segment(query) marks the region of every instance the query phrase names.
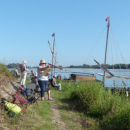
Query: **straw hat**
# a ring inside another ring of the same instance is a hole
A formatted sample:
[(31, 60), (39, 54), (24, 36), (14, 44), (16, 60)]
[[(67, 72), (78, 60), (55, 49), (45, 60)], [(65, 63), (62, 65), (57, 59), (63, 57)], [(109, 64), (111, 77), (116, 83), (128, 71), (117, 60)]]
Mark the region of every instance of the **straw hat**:
[(25, 59), (24, 61), (22, 62), (26, 64), (27, 63)]
[(39, 61), (41, 62), (39, 64), (45, 63), (47, 62), (43, 59)]

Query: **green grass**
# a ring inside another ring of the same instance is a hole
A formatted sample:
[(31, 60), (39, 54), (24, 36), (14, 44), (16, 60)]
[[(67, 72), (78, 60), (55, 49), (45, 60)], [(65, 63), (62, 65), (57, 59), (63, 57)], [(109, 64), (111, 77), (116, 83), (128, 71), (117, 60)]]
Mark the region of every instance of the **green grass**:
[(99, 127), (97, 128), (109, 130), (111, 129), (113, 130), (120, 129), (130, 129), (130, 106), (129, 99), (127, 99), (124, 95), (120, 95), (119, 91), (115, 91), (115, 92), (116, 93), (112, 94), (111, 90), (107, 90), (100, 85), (99, 83), (93, 82), (87, 82), (89, 83), (82, 82), (78, 82), (80, 83), (75, 83), (67, 85), (65, 82), (65, 86), (63, 89), (66, 95), (66, 98), (68, 98), (68, 101), (71, 101), (71, 106), (74, 109), (83, 113), (87, 116), (85, 117), (90, 117), (93, 119), (98, 120), (99, 124)]
[[(62, 85), (62, 90), (58, 91), (54, 88), (51, 89), (51, 94), (54, 99), (54, 103), (58, 106), (60, 112), (61, 118), (62, 121), (66, 123), (66, 125), (67, 129), (80, 130), (130, 130), (130, 104), (129, 102), (130, 98), (127, 98), (124, 94), (120, 95), (120, 90), (116, 90), (113, 94), (110, 89), (106, 90), (99, 82), (62, 82), (60, 81)], [(58, 128), (57, 126), (52, 123), (52, 117), (53, 113), (51, 111), (50, 102), (49, 102), (45, 100), (44, 102), (39, 102), (39, 105), (30, 105), (26, 111), (18, 116), (13, 118), (11, 118), (7, 115), (5, 111), (1, 111), (1, 116), (4, 116), (4, 123), (6, 123), (7, 127), (10, 127), (11, 129), (30, 130), (53, 130)], [(10, 78), (12, 78), (12, 73), (8, 71), (6, 67), (2, 64), (0, 64), (1, 80)], [(30, 82), (28, 77), (26, 83)]]
[(62, 121), (63, 121), (67, 124), (67, 128), (68, 130), (70, 129), (75, 130), (79, 129), (77, 130), (98, 130), (99, 126), (99, 122), (96, 122), (96, 120), (90, 117), (87, 117), (83, 112), (75, 110), (74, 107), (75, 104), (74, 103), (71, 99), (70, 101), (70, 96), (72, 92), (77, 88), (75, 87), (79, 88), (78, 83), (71, 83), (73, 82), (68, 83), (62, 82), (62, 91), (58, 91), (55, 89), (51, 90), (52, 94), (53, 99), (54, 97), (55, 102), (58, 106), (60, 111)]
[(5, 116), (5, 123), (9, 124), (6, 126), (9, 127), (13, 129), (25, 130), (52, 130), (54, 130), (52, 129), (56, 127), (51, 123), (51, 113), (52, 115), (50, 108), (50, 103), (47, 101), (43, 101), (45, 102), (40, 102), (39, 105), (32, 105), (28, 106), (27, 110), (19, 115), (15, 117), (11, 118), (6, 114), (5, 115), (5, 111), (3, 111), (3, 113)]

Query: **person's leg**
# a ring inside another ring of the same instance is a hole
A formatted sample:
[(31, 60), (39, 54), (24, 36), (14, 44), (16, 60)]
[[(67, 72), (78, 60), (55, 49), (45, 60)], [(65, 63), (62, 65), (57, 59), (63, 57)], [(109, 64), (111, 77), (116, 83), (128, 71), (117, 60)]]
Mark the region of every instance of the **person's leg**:
[[(48, 100), (52, 100), (51, 96), (50, 95), (50, 90), (51, 89), (47, 88), (46, 89), (48, 97)], [(48, 80), (46, 83), (46, 88), (48, 86)]]
[(41, 100), (43, 101), (44, 100), (45, 90), (46, 86), (45, 88), (45, 81), (38, 81), (39, 85), (41, 89)]
[(47, 91), (48, 99), (52, 98), (50, 96), (50, 90)]
[(27, 73), (24, 73), (23, 76), (23, 84), (25, 88), (25, 84), (26, 78)]
[(23, 73), (21, 73), (20, 85), (23, 85)]

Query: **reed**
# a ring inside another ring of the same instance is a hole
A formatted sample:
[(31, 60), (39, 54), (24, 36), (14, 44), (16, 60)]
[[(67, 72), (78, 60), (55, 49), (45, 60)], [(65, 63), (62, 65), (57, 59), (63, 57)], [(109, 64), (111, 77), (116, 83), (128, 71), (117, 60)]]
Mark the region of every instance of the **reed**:
[(96, 82), (89, 82), (87, 83), (83, 82), (79, 82), (77, 83), (70, 83), (68, 86), (66, 83), (64, 88), (63, 86), (63, 90), (72, 102), (71, 103), (75, 109), (76, 110), (77, 110), (84, 113), (85, 115), (95, 119), (98, 119), (99, 121), (100, 127), (103, 129), (108, 130), (113, 129), (111, 130), (122, 129), (130, 129), (130, 106), (129, 99), (127, 99), (124, 95), (120, 95), (120, 91), (115, 91), (113, 94), (110, 89), (106, 90), (107, 89), (103, 88), (101, 84)]

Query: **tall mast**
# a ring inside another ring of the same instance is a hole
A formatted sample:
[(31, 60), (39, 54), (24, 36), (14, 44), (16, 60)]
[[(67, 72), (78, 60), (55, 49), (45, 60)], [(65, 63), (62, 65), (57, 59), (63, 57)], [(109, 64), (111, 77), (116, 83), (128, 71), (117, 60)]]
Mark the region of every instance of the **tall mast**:
[[(52, 60), (52, 64), (53, 65), (54, 65), (53, 60), (54, 51), (55, 47), (55, 32), (54, 34), (53, 32), (52, 37), (54, 37), (53, 42), (53, 49)], [(54, 74), (54, 68), (52, 65), (52, 71), (51, 76), (52, 78)]]
[[(53, 50), (55, 56), (55, 50), (54, 52), (55, 48), (55, 37), (54, 35), (53, 44)], [(55, 75), (55, 68), (53, 66), (53, 75)], [(54, 66), (55, 64), (55, 60), (53, 64)]]
[[(107, 28), (107, 35), (106, 42), (105, 53), (104, 66), (105, 68), (106, 66), (107, 51), (108, 42), (109, 30), (110, 25), (109, 16), (108, 18), (107, 16), (106, 21), (108, 21)], [(105, 72), (104, 70), (103, 82), (103, 86), (105, 86)]]

